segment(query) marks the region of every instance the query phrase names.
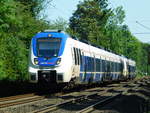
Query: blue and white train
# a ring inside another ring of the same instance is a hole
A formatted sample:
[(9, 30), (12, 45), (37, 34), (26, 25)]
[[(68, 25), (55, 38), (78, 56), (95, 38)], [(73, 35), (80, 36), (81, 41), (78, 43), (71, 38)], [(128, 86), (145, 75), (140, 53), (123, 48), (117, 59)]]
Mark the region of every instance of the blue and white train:
[(30, 74), (30, 81), (36, 83), (55, 83), (59, 84), (64, 83), (68, 83), (72, 81), (78, 84), (98, 83), (110, 81), (116, 81), (135, 78), (135, 68), (136, 64), (135, 61), (134, 61), (123, 56), (118, 55), (100, 48), (95, 46), (93, 46), (87, 43), (82, 42), (78, 40), (74, 39), (64, 32), (59, 30), (45, 30), (44, 32), (40, 32), (38, 33), (32, 38), (30, 50), (29, 65), (28, 70)]

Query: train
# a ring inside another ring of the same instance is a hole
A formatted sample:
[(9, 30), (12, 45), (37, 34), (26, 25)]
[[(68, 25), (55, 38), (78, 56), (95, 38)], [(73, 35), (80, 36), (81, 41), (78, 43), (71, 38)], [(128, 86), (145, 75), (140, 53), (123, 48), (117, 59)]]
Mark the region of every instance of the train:
[(38, 83), (61, 84), (67, 84), (71, 82), (75, 84), (84, 84), (101, 83), (111, 81), (119, 81), (123, 80), (134, 79), (136, 76), (136, 62), (133, 60), (126, 57), (125, 56), (116, 54), (110, 51), (104, 49), (98, 46), (95, 46), (91, 44), (73, 37), (63, 31), (59, 30), (45, 30), (43, 31), (38, 33), (32, 38), (31, 43), (29, 57), (29, 64), (28, 69), (30, 76), (30, 82), (34, 83)]

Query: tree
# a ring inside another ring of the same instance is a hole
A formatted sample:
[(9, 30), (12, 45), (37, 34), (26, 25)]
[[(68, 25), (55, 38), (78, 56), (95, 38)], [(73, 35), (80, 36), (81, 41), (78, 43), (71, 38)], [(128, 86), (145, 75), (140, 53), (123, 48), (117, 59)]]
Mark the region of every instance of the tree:
[(55, 29), (56, 31), (56, 29), (65, 31), (67, 28), (68, 24), (63, 18), (59, 18), (53, 21), (48, 22), (49, 26), (49, 29)]
[(98, 45), (100, 44), (103, 45), (105, 44), (101, 41), (104, 40), (103, 30), (107, 21), (107, 20), (111, 13), (111, 10), (107, 8), (107, 0), (84, 0), (82, 3), (81, 1), (77, 7), (77, 9), (73, 14), (73, 15), (70, 19), (70, 23), (69, 25), (72, 31), (77, 33), (79, 37), (79, 38), (87, 40)]
[(123, 29), (125, 28), (129, 28), (125, 25), (122, 25), (123, 22), (125, 17), (125, 13), (122, 7), (120, 6), (118, 7), (112, 11), (111, 16), (110, 15), (106, 24), (105, 31), (106, 38), (107, 36), (108, 38), (107, 48), (108, 48), (115, 52), (119, 54), (124, 54), (124, 45), (126, 45), (122, 43), (126, 41), (122, 41), (126, 39), (127, 38), (122, 38), (127, 36), (122, 32), (124, 32)]
[(21, 80), (27, 80), (28, 78), (27, 64), (28, 60), (28, 50), (31, 38), (34, 34), (44, 29), (46, 29), (50, 26), (43, 20), (39, 20), (35, 18), (29, 10), (26, 10), (28, 6), (26, 6), (20, 2), (13, 0), (1, 0), (0, 3), (0, 16), (1, 14), (0, 23), (0, 69), (0, 79), (16, 80), (20, 79)]
[(26, 6), (26, 10), (28, 10), (32, 15), (34, 17), (38, 16), (38, 15), (42, 9), (43, 10), (46, 6), (46, 5), (50, 3), (52, 0), (14, 0), (18, 2), (19, 2), (25, 6)]
[(137, 70), (138, 72), (142, 72), (146, 70), (147, 60), (147, 54), (146, 50), (147, 46), (139, 41), (136, 37), (132, 35), (128, 27), (128, 26), (123, 24), (125, 16), (125, 11), (124, 11), (122, 6), (117, 7), (117, 8), (112, 10), (112, 9), (107, 8), (108, 5), (107, 0), (83, 0), (85, 1), (79, 3), (77, 7), (77, 9), (73, 14), (73, 15), (70, 19), (69, 27), (70, 27), (67, 31), (72, 34), (77, 36), (82, 39), (84, 39), (90, 41), (90, 42), (104, 47), (110, 49), (115, 53), (123, 55), (136, 61), (137, 66)]

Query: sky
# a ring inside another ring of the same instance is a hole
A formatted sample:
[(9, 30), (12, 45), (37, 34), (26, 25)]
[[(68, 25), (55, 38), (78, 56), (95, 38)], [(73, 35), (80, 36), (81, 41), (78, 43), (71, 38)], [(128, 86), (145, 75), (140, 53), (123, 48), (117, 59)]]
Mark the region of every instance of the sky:
[[(131, 33), (141, 41), (143, 42), (150, 43), (150, 0), (108, 0), (109, 6), (109, 7), (114, 8), (118, 7), (119, 6), (123, 6), (124, 11), (125, 9), (126, 16), (124, 24), (126, 24), (128, 25), (131, 32)], [(69, 18), (71, 17), (73, 12), (75, 11), (77, 7), (76, 7), (79, 2), (84, 0), (53, 0), (48, 6), (47, 4), (47, 8), (44, 10), (46, 15), (47, 15), (47, 20), (55, 20), (59, 18), (62, 18), (69, 22)]]

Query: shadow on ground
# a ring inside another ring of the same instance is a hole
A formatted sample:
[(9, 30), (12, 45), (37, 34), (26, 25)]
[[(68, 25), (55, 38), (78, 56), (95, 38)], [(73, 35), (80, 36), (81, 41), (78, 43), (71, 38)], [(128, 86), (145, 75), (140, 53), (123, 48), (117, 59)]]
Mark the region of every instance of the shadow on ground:
[(0, 97), (4, 97), (16, 95), (30, 93), (32, 93), (36, 91), (36, 87), (35, 84), (27, 83), (29, 82), (19, 82), (5, 81), (0, 81)]
[(149, 101), (147, 101), (143, 98), (139, 96), (135, 95), (124, 95), (122, 96), (120, 97), (122, 98), (117, 99), (110, 104), (108, 104), (108, 105), (104, 107), (100, 107), (98, 106), (95, 108), (96, 110), (105, 111), (105, 113), (110, 113), (111, 110), (111, 113), (149, 113), (150, 110)]

